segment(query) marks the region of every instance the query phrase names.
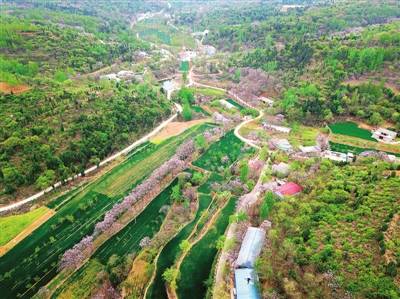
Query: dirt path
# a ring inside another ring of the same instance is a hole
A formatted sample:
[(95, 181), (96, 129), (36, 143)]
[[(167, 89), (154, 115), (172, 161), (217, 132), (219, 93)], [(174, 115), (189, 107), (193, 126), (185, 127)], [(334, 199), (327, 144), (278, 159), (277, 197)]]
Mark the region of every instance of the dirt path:
[(162, 129), (158, 134), (153, 137), (150, 141), (154, 143), (159, 143), (168, 138), (179, 135), (180, 134), (187, 129), (196, 125), (209, 121), (210, 119), (206, 118), (205, 119), (191, 120), (193, 121), (183, 122), (172, 122)]
[[(148, 141), (157, 134), (170, 123), (178, 116), (178, 112), (182, 111), (181, 105), (175, 103), (177, 112), (168, 119), (163, 122), (155, 128), (151, 132), (147, 134), (124, 149), (118, 152), (107, 158), (99, 163), (99, 167), (100, 167), (105, 165), (123, 155), (127, 154), (136, 147)], [(14, 203), (6, 206), (0, 207), (0, 213), (12, 210), (35, 200), (43, 196), (47, 193), (53, 190), (53, 186), (48, 188), (29, 197)], [(84, 171), (85, 175), (94, 172), (98, 167), (96, 166), (92, 166)], [(69, 178), (65, 181), (71, 181), (80, 177), (81, 177), (81, 173)], [(62, 183), (61, 181), (54, 184), (54, 188), (62, 187)]]

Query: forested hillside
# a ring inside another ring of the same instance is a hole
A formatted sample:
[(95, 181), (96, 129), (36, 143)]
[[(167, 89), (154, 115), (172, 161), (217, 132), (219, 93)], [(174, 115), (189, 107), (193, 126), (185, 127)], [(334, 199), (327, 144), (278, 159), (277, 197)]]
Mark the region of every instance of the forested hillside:
[(120, 6), (115, 6), (111, 13), (106, 5), (99, 5), (93, 1), (52, 2), (44, 1), (29, 2), (18, 1), (2, 4), (0, 22), (0, 106), (0, 204), (12, 201), (15, 197), (31, 194), (35, 189), (41, 190), (74, 174), (80, 173), (89, 166), (98, 164), (100, 160), (137, 139), (171, 114), (171, 104), (156, 86), (146, 83), (125, 83), (101, 82), (87, 74), (118, 62), (135, 63), (135, 52), (149, 49), (149, 44), (138, 39), (130, 29), (130, 22), (137, 12), (161, 8), (155, 4), (145, 4), (140, 1)]
[[(231, 13), (219, 12), (223, 25), (217, 27), (215, 22), (206, 40), (222, 50), (231, 52), (228, 64), (233, 67), (249, 67), (261, 69), (272, 77), (279, 78), (283, 85), (281, 92), (282, 101), (279, 107), (291, 120), (309, 122), (329, 122), (337, 115), (349, 115), (364, 119), (372, 125), (381, 124), (385, 118), (399, 125), (399, 95), (400, 86), (398, 80), (400, 57), (400, 22), (395, 20), (400, 16), (398, 3), (389, 1), (375, 6), (366, 5), (362, 2), (343, 2), (332, 7), (304, 6), (287, 12), (271, 9), (267, 13), (259, 7), (254, 7), (254, 13), (248, 13), (248, 17), (242, 17), (246, 12), (237, 11), (238, 23), (233, 23)], [(262, 22), (258, 20), (263, 14), (267, 14)]]
[(274, 227), (269, 233), (270, 245), (266, 250), (259, 263), (259, 271), (265, 295), (274, 289), (284, 293), (291, 298), (331, 298), (332, 291), (340, 298), (397, 298), (399, 275), (396, 266), (399, 262), (400, 249), (396, 235), (390, 233), (395, 227), (399, 211), (400, 200), (398, 194), (399, 179), (389, 165), (371, 160), (364, 160), (350, 166), (334, 166), (331, 162), (325, 161), (320, 164), (318, 172), (303, 182), (305, 189), (304, 195), (275, 204), (270, 214)]

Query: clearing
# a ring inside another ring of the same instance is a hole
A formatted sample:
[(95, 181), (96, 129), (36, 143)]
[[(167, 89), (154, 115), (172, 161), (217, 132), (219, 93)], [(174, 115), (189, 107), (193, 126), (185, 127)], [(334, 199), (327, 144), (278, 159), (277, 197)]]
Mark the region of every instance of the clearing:
[(195, 120), (184, 122), (172, 122), (170, 123), (156, 135), (151, 139), (151, 142), (157, 144), (161, 143), (161, 142), (170, 137), (175, 136), (180, 134), (187, 129), (191, 127), (208, 121), (210, 119), (197, 119), (199, 120)]
[(20, 94), (24, 92), (29, 91), (31, 88), (28, 86), (23, 84), (17, 85), (11, 85), (5, 82), (0, 82), (0, 92), (6, 93), (7, 94), (11, 93), (16, 94)]

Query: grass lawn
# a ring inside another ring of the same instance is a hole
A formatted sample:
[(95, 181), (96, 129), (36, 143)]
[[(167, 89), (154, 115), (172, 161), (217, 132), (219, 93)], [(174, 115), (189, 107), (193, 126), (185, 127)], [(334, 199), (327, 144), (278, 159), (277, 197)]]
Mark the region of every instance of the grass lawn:
[(234, 212), (236, 199), (232, 197), (222, 210), (215, 223), (211, 227), (209, 231), (204, 235), (202, 239), (193, 246), (188, 254), (183, 261), (180, 268), (181, 276), (178, 285), (177, 293), (179, 298), (201, 299), (206, 297), (207, 287), (205, 283), (210, 276), (211, 270), (217, 251), (215, 245), (218, 238), (224, 234), (229, 222), (229, 216)]
[(113, 205), (146, 177), (155, 169), (175, 153), (177, 147), (188, 138), (196, 136), (211, 126), (203, 124), (187, 130), (180, 135), (169, 139), (154, 147), (147, 147), (142, 151), (132, 155), (123, 163), (114, 168), (107, 174), (74, 195), (58, 210), (56, 214), (4, 255), (0, 260), (0, 292), (4, 298), (30, 297), (38, 291), (40, 287), (48, 283), (57, 273), (57, 266), (59, 258), (64, 252), (82, 239), (86, 235), (92, 232), (95, 225)]
[(359, 128), (357, 124), (353, 122), (337, 122), (339, 123), (330, 124), (329, 127), (331, 129), (332, 133), (337, 134), (345, 135), (359, 138), (371, 141), (378, 142), (373, 138), (372, 137), (372, 133), (369, 131), (365, 129)]
[(202, 213), (211, 203), (211, 197), (208, 195), (199, 195), (199, 206), (194, 219), (188, 224), (172, 239), (168, 242), (162, 250), (160, 254), (157, 262), (156, 271), (156, 275), (154, 280), (147, 294), (147, 299), (166, 299), (168, 298), (165, 286), (165, 282), (162, 277), (162, 275), (166, 269), (172, 266), (180, 252), (179, 244), (188, 237), (194, 228)]
[(223, 97), (225, 96), (225, 92), (224, 91), (211, 88), (195, 87), (197, 88), (191, 88), (195, 94), (200, 94), (205, 96), (216, 97)]
[(41, 207), (32, 211), (22, 214), (18, 215), (14, 215), (0, 218), (0, 246), (3, 246), (15, 237), (26, 228), (36, 220), (46, 213), (51, 210), (46, 207)]

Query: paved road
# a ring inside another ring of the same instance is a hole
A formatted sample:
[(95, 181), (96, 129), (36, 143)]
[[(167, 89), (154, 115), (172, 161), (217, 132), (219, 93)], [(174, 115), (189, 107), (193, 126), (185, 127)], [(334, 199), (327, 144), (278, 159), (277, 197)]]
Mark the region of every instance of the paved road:
[[(128, 153), (138, 146), (149, 140), (150, 138), (154, 136), (159, 132), (177, 117), (178, 113), (182, 112), (182, 108), (180, 104), (175, 103), (177, 113), (176, 113), (166, 120), (159, 125), (152, 131), (122, 150), (118, 152), (107, 158), (99, 163), (99, 167), (100, 167), (114, 160), (119, 157)], [(6, 206), (0, 207), (0, 213), (12, 210), (22, 206), (39, 198), (43, 196), (47, 193), (53, 190), (53, 186), (48, 188), (29, 197), (22, 200)], [(97, 169), (96, 165), (85, 170), (84, 173), (87, 174), (91, 173)], [(67, 178), (67, 182), (73, 180), (81, 176), (80, 174)], [(54, 184), (54, 188), (59, 188), (62, 184), (62, 182), (58, 182)]]

